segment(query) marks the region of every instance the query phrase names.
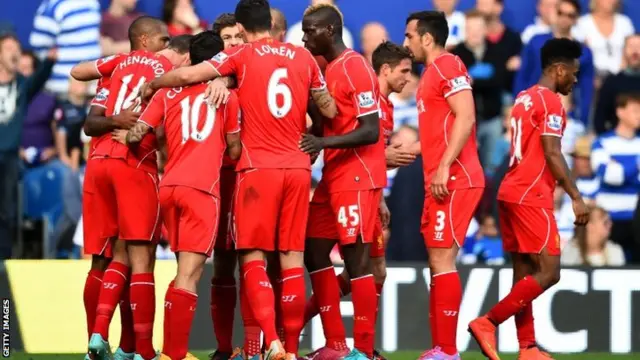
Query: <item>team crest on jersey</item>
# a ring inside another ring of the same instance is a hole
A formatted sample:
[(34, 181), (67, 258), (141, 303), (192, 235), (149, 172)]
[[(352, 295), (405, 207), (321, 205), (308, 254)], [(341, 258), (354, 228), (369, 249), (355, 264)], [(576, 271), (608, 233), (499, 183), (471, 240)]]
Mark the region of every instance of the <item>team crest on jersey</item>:
[(95, 99), (100, 102), (103, 102), (107, 100), (109, 94), (109, 90), (105, 88), (103, 88), (97, 93)]
[(460, 76), (450, 80), (450, 83), (451, 91), (455, 91), (467, 88), (470, 88), (470, 84), (469, 81), (466, 76)]
[(562, 116), (556, 115), (549, 115), (548, 118), (547, 122), (547, 126), (551, 129), (556, 130), (561, 130), (562, 126)]
[(373, 98), (373, 93), (370, 91), (365, 91), (367, 92), (362, 92), (357, 95), (359, 106), (364, 108), (373, 106), (375, 103), (374, 96)]
[(212, 58), (212, 60), (220, 64), (224, 62), (228, 57), (225, 53), (221, 52), (220, 52)]

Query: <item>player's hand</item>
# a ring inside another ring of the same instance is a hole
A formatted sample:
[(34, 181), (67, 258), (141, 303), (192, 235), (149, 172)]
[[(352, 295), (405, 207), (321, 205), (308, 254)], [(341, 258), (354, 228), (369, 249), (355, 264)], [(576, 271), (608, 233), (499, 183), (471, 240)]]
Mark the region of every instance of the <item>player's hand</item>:
[(447, 184), (449, 177), (449, 167), (444, 165), (440, 165), (436, 173), (433, 177), (430, 185), (430, 189), (433, 197), (438, 201), (444, 201), (445, 197), (449, 195)]
[(319, 153), (324, 147), (323, 138), (315, 136), (311, 134), (304, 133), (301, 138), (299, 142), (299, 149), (308, 154), (312, 154)]
[(405, 149), (403, 149), (403, 143), (396, 143), (388, 146), (385, 150), (385, 154), (386, 162), (388, 167), (401, 167), (409, 165), (416, 159), (416, 156)]
[(111, 135), (112, 139), (122, 144), (126, 145), (126, 136), (128, 132), (128, 130), (121, 129), (117, 129), (112, 131)]
[(384, 199), (384, 197), (382, 197), (379, 207), (379, 213), (381, 220), (383, 229), (388, 229), (388, 228), (390, 221), (390, 215), (391, 217), (390, 211)]
[(148, 102), (151, 98), (155, 92), (151, 87), (151, 82), (146, 82), (148, 83), (143, 84), (140, 90), (138, 95), (141, 100), (145, 102)]
[(226, 87), (226, 83), (222, 80), (217, 78), (211, 81), (208, 85), (205, 91), (205, 98), (208, 103), (218, 109), (222, 104), (226, 104), (230, 95), (230, 90)]
[(577, 197), (579, 198), (572, 200), (572, 205), (576, 220), (575, 220), (574, 224), (580, 226), (586, 225), (588, 223), (590, 215), (590, 211), (589, 209), (581, 197)]
[(137, 109), (140, 104), (140, 98), (138, 98), (133, 104), (126, 109), (122, 110), (119, 114), (113, 116), (112, 118), (118, 128), (127, 130), (134, 126), (138, 120), (140, 113)]

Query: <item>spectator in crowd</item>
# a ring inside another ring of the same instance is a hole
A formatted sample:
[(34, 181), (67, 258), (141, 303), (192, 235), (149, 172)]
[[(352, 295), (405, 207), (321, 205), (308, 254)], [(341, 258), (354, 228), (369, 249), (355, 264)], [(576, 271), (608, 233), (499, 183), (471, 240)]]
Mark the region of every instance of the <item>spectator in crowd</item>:
[(286, 18), (283, 12), (276, 8), (271, 7), (272, 25), (272, 36), (282, 42), (286, 41), (285, 40), (287, 28), (287, 23)]
[(502, 240), (499, 233), (496, 218), (491, 215), (484, 215), (481, 219), (478, 233), (476, 235), (472, 251), (477, 257), (480, 262), (487, 265), (501, 265), (505, 263), (504, 253), (502, 244)]
[(371, 64), (372, 55), (374, 50), (384, 41), (388, 40), (389, 36), (387, 31), (385, 27), (381, 24), (377, 22), (371, 22), (364, 25), (362, 29), (360, 34), (362, 54)]
[[(304, 46), (302, 39), (304, 34), (302, 30), (302, 21), (294, 24), (288, 29), (286, 36), (286, 42), (289, 43), (300, 46)], [(346, 26), (343, 26), (342, 35), (344, 44), (348, 48), (354, 48), (354, 43), (352, 34)], [(333, 0), (311, 0), (311, 5), (324, 4), (324, 3), (331, 4), (335, 5)]]
[(623, 62), (625, 66), (618, 74), (608, 76), (605, 80), (600, 90), (597, 102), (593, 121), (594, 125), (594, 129), (597, 134), (601, 134), (612, 129), (617, 125), (616, 108), (616, 99), (621, 93), (640, 92), (640, 33), (628, 36), (625, 42), (623, 53)]
[(527, 44), (534, 36), (550, 32), (552, 24), (554, 24), (557, 13), (557, 4), (558, 0), (538, 0), (537, 11), (538, 16), (534, 19), (534, 23), (527, 25), (523, 31), (521, 37), (523, 44)]
[(504, 77), (504, 91), (510, 94), (513, 90), (513, 82), (516, 71), (520, 68), (521, 61), (520, 57), (520, 53), (522, 49), (522, 42), (519, 33), (509, 28), (502, 22), (501, 17), (504, 10), (504, 0), (477, 0), (476, 5), (476, 9), (484, 15), (487, 20), (487, 40), (499, 48), (504, 60), (504, 66), (507, 70)]
[(582, 136), (577, 139), (573, 150), (571, 154), (573, 159), (572, 171), (575, 179), (577, 187), (586, 203), (594, 203), (596, 194), (597, 194), (600, 186), (599, 179), (592, 170), (590, 161), (592, 144), (593, 140), (590, 136)]
[[(393, 158), (394, 150), (397, 154), (396, 146), (401, 144), (400, 149), (404, 150), (417, 143), (418, 139), (418, 133), (417, 128), (409, 126), (402, 126), (395, 131), (390, 140), (391, 145), (386, 147), (385, 154), (387, 159)], [(387, 174), (387, 185), (383, 191), (383, 196), (388, 197), (390, 193), (396, 175), (398, 171), (397, 167), (394, 168), (388, 167)]]
[(224, 42), (226, 48), (236, 46), (244, 43), (244, 38), (242, 33), (238, 27), (236, 22), (235, 15), (231, 13), (226, 13), (219, 16), (215, 21), (212, 26), (212, 31), (220, 36)]
[(620, 7), (620, 0), (590, 0), (590, 7), (591, 12), (581, 17), (578, 21), (576, 28), (582, 39), (591, 49), (594, 55), (594, 64), (598, 75), (602, 78), (610, 74), (617, 74), (622, 67), (624, 42), (627, 37), (635, 32), (633, 24), (627, 16), (619, 13)]
[(446, 18), (449, 28), (449, 37), (447, 38), (446, 45), (447, 48), (452, 48), (463, 41), (466, 33), (465, 28), (466, 21), (464, 13), (455, 10), (459, 0), (433, 0), (433, 4), (436, 10), (443, 12), (446, 16)]
[(502, 109), (502, 124), (501, 135), (496, 141), (493, 147), (494, 149), (490, 155), (488, 163), (483, 166), (486, 176), (491, 179), (495, 177), (497, 170), (509, 156), (511, 145), (511, 136), (512, 132), (511, 123), (511, 114), (512, 106), (507, 106)]
[(19, 147), (22, 136), (22, 126), (27, 108), (29, 103), (42, 88), (51, 73), (56, 55), (54, 50), (50, 51), (48, 57), (33, 75), (26, 77), (18, 72), (21, 48), (18, 40), (13, 34), (0, 35), (0, 175), (0, 228), (0, 260), (11, 258), (12, 241), (16, 238), (18, 177), (19, 169)]
[(486, 39), (487, 27), (485, 17), (478, 10), (471, 10), (466, 15), (466, 34), (463, 42), (452, 49), (452, 53), (460, 57), (473, 81), (473, 95), (475, 104), (477, 124), (477, 133), (481, 163), (485, 166), (490, 163), (490, 158), (495, 150), (495, 146), (502, 133), (503, 128), (502, 113), (502, 90), (504, 83), (504, 75), (506, 71), (504, 60), (499, 48)]
[(197, 16), (192, 0), (165, 0), (163, 5), (162, 16), (163, 21), (168, 25), (168, 31), (170, 36), (173, 37), (181, 35), (194, 35), (206, 30), (208, 26), (206, 22)]
[[(516, 75), (514, 86), (514, 96), (537, 83), (541, 74), (541, 65), (540, 52), (546, 41), (552, 38), (573, 38), (571, 30), (574, 26), (580, 13), (580, 3), (576, 0), (558, 0), (557, 7), (554, 11), (555, 16), (552, 28), (552, 32), (543, 33), (532, 37), (530, 42), (526, 44), (522, 52), (522, 64), (520, 69)], [(580, 59), (580, 69), (578, 77), (578, 83), (573, 92), (573, 103), (577, 105), (575, 109), (576, 113), (575, 118), (579, 119), (584, 125), (588, 125), (590, 109), (594, 90), (594, 74), (593, 55), (589, 48), (583, 44), (582, 55)]]
[(53, 73), (46, 85), (46, 89), (64, 98), (68, 91), (70, 70), (73, 66), (81, 62), (96, 59), (101, 56), (100, 37), (100, 5), (98, 0), (43, 0), (35, 15), (33, 29), (30, 35), (30, 43), (40, 58), (45, 57), (49, 49), (58, 48), (58, 54), (57, 61), (53, 69)]
[(591, 164), (593, 169), (600, 181), (600, 189), (596, 196), (596, 204), (610, 213), (613, 223), (610, 239), (623, 246), (628, 255), (632, 255), (634, 261), (640, 260), (640, 248), (634, 245), (632, 220), (640, 191), (639, 165), (640, 161), (640, 137), (636, 134), (640, 126), (640, 94), (623, 94), (618, 97), (616, 113), (619, 121), (615, 129), (597, 137), (592, 145)]
[(575, 215), (572, 208), (572, 202), (562, 187), (557, 186), (554, 191), (554, 216), (556, 220), (558, 230), (558, 234), (560, 238), (560, 248), (562, 248), (573, 238), (575, 229)]
[(575, 228), (575, 238), (569, 242), (562, 252), (561, 257), (561, 263), (566, 266), (591, 266), (595, 267), (608, 266), (624, 266), (626, 261), (622, 247), (609, 239), (611, 233), (612, 223), (611, 218), (605, 209), (596, 206), (591, 209), (589, 221), (586, 226)]
[(418, 127), (418, 113), (416, 103), (416, 91), (419, 83), (419, 79), (414, 73), (409, 79), (409, 81), (400, 93), (392, 93), (389, 98), (394, 106), (393, 114), (394, 118), (394, 125), (395, 129), (399, 129), (402, 126), (410, 126), (416, 128)]
[(138, 0), (111, 0), (110, 4), (107, 11), (103, 12), (101, 21), (100, 30), (102, 53), (106, 56), (130, 51), (130, 45), (128, 37), (128, 29), (132, 22), (141, 15), (135, 11), (136, 5)]
[(561, 150), (570, 169), (572, 166), (573, 159), (571, 156), (575, 146), (576, 140), (580, 137), (586, 134), (586, 128), (583, 123), (575, 119), (572, 115), (573, 105), (571, 95), (567, 96), (561, 95), (561, 101), (568, 115), (567, 116), (565, 128), (561, 142)]

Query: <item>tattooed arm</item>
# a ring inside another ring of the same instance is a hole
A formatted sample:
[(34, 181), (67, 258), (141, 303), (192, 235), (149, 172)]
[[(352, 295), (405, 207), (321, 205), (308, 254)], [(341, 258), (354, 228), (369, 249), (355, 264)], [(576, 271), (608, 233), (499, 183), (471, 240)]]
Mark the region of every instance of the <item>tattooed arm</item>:
[(140, 142), (146, 133), (147, 134), (152, 128), (144, 122), (137, 122), (128, 132), (126, 136), (126, 144), (129, 145), (136, 144)]
[(312, 89), (311, 94), (313, 101), (322, 115), (328, 118), (334, 118), (337, 114), (337, 107), (335, 101), (331, 95), (326, 87), (316, 90)]

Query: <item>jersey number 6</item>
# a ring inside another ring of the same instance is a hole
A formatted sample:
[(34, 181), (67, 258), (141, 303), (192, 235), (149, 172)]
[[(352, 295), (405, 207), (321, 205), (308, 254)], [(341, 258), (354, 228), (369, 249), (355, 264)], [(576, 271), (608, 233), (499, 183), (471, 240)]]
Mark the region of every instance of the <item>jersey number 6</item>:
[[(285, 84), (279, 82), (289, 76), (286, 68), (277, 68), (272, 74), (268, 82), (267, 95), (267, 102), (270, 113), (276, 118), (283, 118), (291, 111), (292, 105), (292, 94), (290, 88)], [(280, 94), (282, 98), (282, 106), (278, 106), (278, 94)]]

